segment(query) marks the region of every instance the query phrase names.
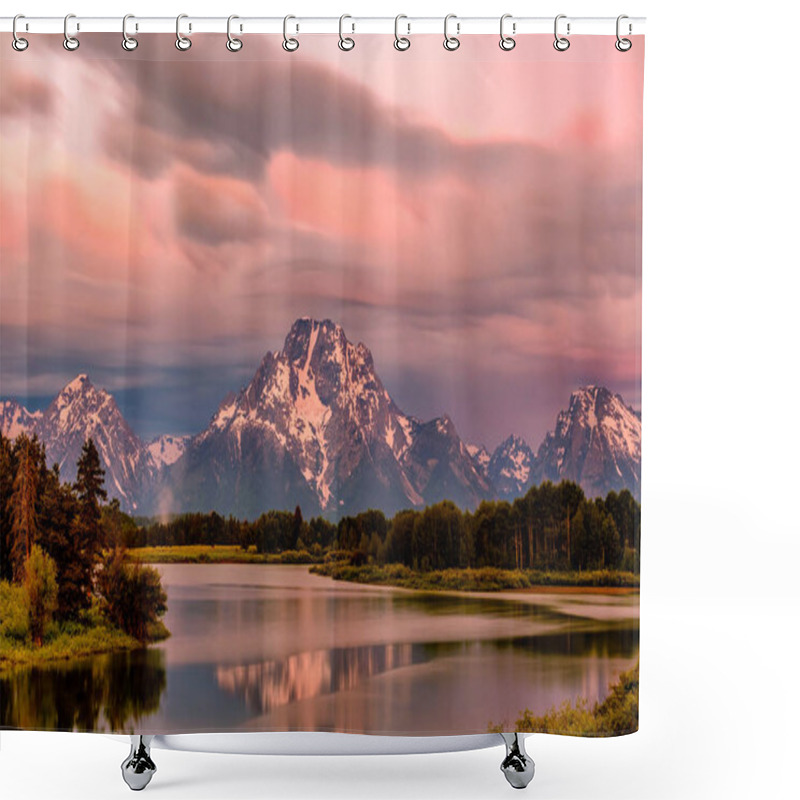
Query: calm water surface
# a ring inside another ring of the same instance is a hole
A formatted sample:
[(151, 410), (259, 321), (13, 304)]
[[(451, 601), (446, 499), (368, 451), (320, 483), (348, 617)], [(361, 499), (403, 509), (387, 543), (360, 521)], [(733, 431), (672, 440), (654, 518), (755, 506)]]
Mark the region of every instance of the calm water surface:
[(593, 701), (606, 695), (608, 684), (638, 659), (638, 597), (567, 594), (467, 593), (439, 594), (345, 583), (310, 574), (305, 565), (178, 565), (157, 565), (170, 600), (165, 622), (173, 636), (164, 642), (141, 651), (98, 656), (69, 663), (19, 671), (0, 678), (0, 725), (26, 728), (166, 733), (247, 730), (317, 730), (398, 734), (484, 733), (489, 723), (507, 723), (509, 730), (524, 707), (540, 713), (568, 698), (583, 696)]

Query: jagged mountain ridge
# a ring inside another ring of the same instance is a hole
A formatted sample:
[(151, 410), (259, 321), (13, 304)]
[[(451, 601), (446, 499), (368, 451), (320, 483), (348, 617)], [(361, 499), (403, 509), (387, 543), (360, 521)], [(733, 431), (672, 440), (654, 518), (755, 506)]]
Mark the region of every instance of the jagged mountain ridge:
[(41, 412), (31, 412), (15, 400), (10, 399), (5, 401), (0, 401), (0, 431), (5, 436), (11, 439), (15, 439), (20, 433), (31, 431), (39, 418), (41, 418)]
[(109, 392), (94, 387), (86, 375), (80, 375), (60, 391), (45, 411), (31, 413), (13, 400), (0, 403), (2, 433), (14, 436), (24, 430), (37, 433), (47, 446), (48, 461), (59, 461), (64, 479), (74, 480), (79, 451), (87, 435), (94, 439), (104, 466), (109, 497), (118, 497), (124, 510), (143, 514), (210, 510), (251, 518), (269, 509), (301, 507), (306, 515), (321, 513), (335, 517), (377, 506), (387, 513), (449, 499), (466, 508), (473, 508), (483, 499), (512, 499), (543, 480), (576, 479), (590, 496), (626, 487), (639, 497), (641, 420), (635, 412), (604, 387), (584, 387), (577, 390), (536, 453), (519, 437), (511, 435), (490, 454), (484, 447), (465, 444), (448, 416), (424, 422), (401, 411), (379, 379), (367, 346), (349, 342), (339, 324), (305, 318), (295, 321), (280, 351), (266, 354), (249, 385), (224, 399), (205, 430), (194, 436), (160, 436), (146, 444), (131, 430)]
[(331, 321), (305, 318), (295, 321), (280, 352), (268, 352), (250, 383), (237, 394), (227, 396), (206, 429), (190, 442), (184, 456), (167, 469), (163, 489), (152, 501), (157, 508), (171, 503), (181, 508), (211, 508), (250, 517), (267, 508), (293, 508), (297, 502), (309, 513), (340, 514), (375, 506), (391, 512), (448, 498), (472, 508), (492, 490), (476, 469), (452, 422), (445, 417), (424, 423), (401, 412), (377, 376), (369, 348), (348, 341), (341, 327)]
[(139, 500), (157, 473), (157, 466), (137, 435), (132, 430), (124, 418), (111, 394), (94, 386), (86, 374), (80, 374), (60, 391), (44, 411), (17, 416), (17, 420), (24, 420), (24, 425), (17, 425), (16, 434), (12, 425), (6, 430), (5, 417), (3, 421), (3, 435), (18, 435), (23, 431), (36, 434), (45, 445), (48, 463), (58, 463), (62, 479), (72, 482), (77, 478), (77, 463), (86, 438), (93, 438), (106, 474), (106, 490), (110, 498), (119, 498), (122, 507), (129, 511), (140, 511)]
[(536, 455), (532, 478), (535, 484), (547, 479), (556, 482), (565, 479), (573, 480), (581, 485), (588, 496), (604, 495), (611, 490), (618, 491), (627, 487), (638, 500), (640, 493), (641, 445), (641, 415), (626, 404), (621, 396), (601, 386), (586, 386), (572, 393), (568, 409), (559, 413), (554, 431), (547, 434)]

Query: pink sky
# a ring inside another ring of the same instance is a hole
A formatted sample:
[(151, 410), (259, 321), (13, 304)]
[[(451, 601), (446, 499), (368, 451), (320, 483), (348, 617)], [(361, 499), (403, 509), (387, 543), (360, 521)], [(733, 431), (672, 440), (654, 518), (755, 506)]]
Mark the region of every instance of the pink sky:
[(387, 36), (359, 36), (354, 51), (342, 54), (334, 36), (303, 36), (300, 51), (287, 55), (276, 36), (247, 36), (242, 52), (230, 55), (221, 36), (198, 36), (190, 52), (178, 53), (172, 35), (148, 35), (133, 54), (122, 51), (117, 34), (86, 34), (77, 52), (65, 53), (59, 36), (36, 36), (25, 54), (0, 41), (0, 394), (41, 402), (81, 370), (117, 395), (134, 428), (144, 436), (201, 429), (225, 393), (246, 383), (266, 350), (278, 350), (293, 320), (300, 316), (331, 317), (372, 350), (377, 370), (401, 409), (424, 418), (448, 412), (465, 438), (492, 446), (513, 431), (536, 445), (578, 384), (603, 383), (639, 407), (641, 306), (641, 115), (643, 39), (628, 54), (615, 51), (614, 37), (574, 36), (569, 51), (557, 54), (549, 36), (520, 37), (515, 51), (501, 52), (495, 36), (469, 36), (456, 53), (445, 52), (439, 36), (416, 36), (408, 53), (396, 52)]

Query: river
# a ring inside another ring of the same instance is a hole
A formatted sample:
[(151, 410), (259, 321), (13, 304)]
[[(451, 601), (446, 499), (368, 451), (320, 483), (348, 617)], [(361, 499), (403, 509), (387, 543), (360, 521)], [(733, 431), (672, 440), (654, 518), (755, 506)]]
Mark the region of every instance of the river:
[(508, 731), (524, 708), (540, 714), (556, 704), (582, 696), (592, 702), (606, 695), (609, 683), (638, 660), (638, 595), (499, 593), (435, 593), (347, 583), (309, 573), (306, 565), (214, 564), (158, 564), (170, 605), (164, 621), (173, 636), (138, 652), (110, 654), (16, 671), (0, 678), (0, 724), (31, 729), (164, 733), (311, 730), (362, 733), (439, 735), (487, 732), (487, 725), (502, 723)]

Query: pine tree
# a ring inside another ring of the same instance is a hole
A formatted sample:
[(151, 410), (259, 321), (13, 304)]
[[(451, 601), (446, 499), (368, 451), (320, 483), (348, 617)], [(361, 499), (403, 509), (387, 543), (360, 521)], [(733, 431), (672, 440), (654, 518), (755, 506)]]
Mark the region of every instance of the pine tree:
[(94, 566), (99, 562), (104, 545), (100, 501), (106, 499), (107, 495), (104, 487), (104, 471), (101, 466), (98, 452), (90, 437), (84, 444), (77, 466), (77, 477), (74, 487), (77, 498), (77, 512), (72, 529), (74, 540), (74, 555), (73, 564), (76, 587), (80, 596), (76, 599), (75, 611), (88, 607), (93, 586)]
[(52, 469), (43, 471), (41, 498), (41, 511), (40, 516), (41, 526), (40, 539), (42, 547), (54, 560), (58, 569), (58, 608), (56, 614), (59, 619), (73, 618), (82, 606), (83, 578), (82, 556), (78, 550), (74, 527), (77, 513), (77, 500), (71, 486), (67, 483), (61, 484), (58, 464), (54, 464)]
[(16, 469), (16, 461), (11, 441), (0, 433), (0, 581), (11, 581), (13, 577), (13, 566), (11, 556), (11, 546), (12, 542), (11, 531), (11, 500)]
[(37, 504), (39, 485), (38, 452), (38, 441), (36, 437), (30, 438), (22, 433), (15, 442), (16, 468), (11, 499), (11, 542), (10, 553), (14, 580), (20, 582), (24, 579), (25, 564), (37, 539)]

